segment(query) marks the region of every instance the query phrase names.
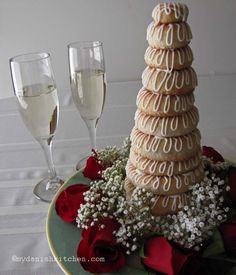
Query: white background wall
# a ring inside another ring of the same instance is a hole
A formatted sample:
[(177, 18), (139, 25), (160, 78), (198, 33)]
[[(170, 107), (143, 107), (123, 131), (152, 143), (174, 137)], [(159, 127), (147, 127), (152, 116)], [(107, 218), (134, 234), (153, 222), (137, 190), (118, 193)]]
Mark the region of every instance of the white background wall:
[[(40, 177), (40, 168), (45, 168), (45, 160), (38, 145), (27, 131), (20, 118), (13, 99), (8, 97), (13, 95), (10, 78), (8, 61), (10, 57), (18, 54), (37, 51), (48, 51), (52, 54), (56, 78), (60, 95), (60, 122), (54, 141), (54, 157), (57, 167), (64, 174), (70, 174), (77, 160), (83, 153), (88, 152), (89, 145), (87, 130), (77, 111), (71, 102), (68, 75), (67, 52), (66, 46), (69, 42), (79, 40), (100, 40), (104, 42), (107, 72), (109, 82), (104, 113), (98, 126), (98, 143), (100, 147), (110, 144), (120, 144), (123, 138), (129, 135), (134, 122), (135, 100), (138, 91), (141, 86), (140, 80), (141, 74), (145, 67), (143, 56), (147, 46), (146, 39), (146, 28), (151, 20), (151, 11), (158, 1), (149, 0), (19, 0), (0, 0), (0, 97), (7, 97), (0, 100), (0, 178), (8, 180), (16, 178), (25, 178)], [(235, 89), (236, 85), (236, 0), (186, 0), (190, 10), (189, 21), (193, 34), (193, 40), (191, 44), (195, 58), (194, 67), (199, 75), (199, 85), (195, 93), (197, 105), (200, 111), (200, 122), (199, 127), (202, 133), (202, 143), (214, 146), (222, 151), (228, 158), (236, 159), (234, 148), (236, 147), (236, 93)]]
[[(12, 90), (10, 78), (8, 61), (10, 57), (18, 54), (37, 51), (49, 51), (52, 55), (58, 86), (61, 93), (67, 93), (69, 88), (68, 79), (67, 51), (66, 46), (69, 42), (79, 40), (103, 40), (106, 57), (108, 81), (116, 81), (139, 80), (144, 66), (143, 55), (147, 45), (145, 38), (147, 25), (151, 20), (151, 11), (158, 1), (154, 0), (55, 0), (0, 0), (0, 97), (12, 96)], [(192, 29), (194, 38), (191, 45), (195, 56), (195, 68), (200, 75), (225, 74), (236, 73), (236, 16), (236, 0), (185, 0), (190, 10), (189, 23)]]

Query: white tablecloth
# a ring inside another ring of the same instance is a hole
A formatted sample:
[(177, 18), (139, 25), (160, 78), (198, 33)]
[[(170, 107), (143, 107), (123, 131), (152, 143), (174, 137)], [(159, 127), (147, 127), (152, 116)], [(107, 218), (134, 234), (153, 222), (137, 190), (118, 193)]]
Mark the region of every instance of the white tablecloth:
[(47, 212), (49, 204), (38, 201), (32, 194), (33, 188), (37, 180), (17, 180), (9, 182), (5, 181), (0, 183), (0, 246), (1, 250), (0, 265), (0, 274), (3, 275), (54, 275), (64, 274), (53, 260), (47, 242), (45, 227)]

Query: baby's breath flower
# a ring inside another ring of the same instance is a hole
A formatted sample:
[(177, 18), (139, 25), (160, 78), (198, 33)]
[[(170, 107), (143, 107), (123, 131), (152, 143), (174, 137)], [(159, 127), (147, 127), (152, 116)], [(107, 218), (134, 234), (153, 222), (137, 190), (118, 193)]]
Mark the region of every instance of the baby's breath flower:
[[(171, 240), (187, 248), (192, 248), (199, 250), (203, 242), (213, 234), (214, 228), (226, 219), (229, 208), (224, 206), (224, 201), (223, 192), (228, 189), (224, 180), (216, 176), (218, 171), (228, 169), (229, 163), (219, 163), (215, 164), (210, 160), (204, 157), (203, 161), (206, 168), (204, 179), (190, 188), (191, 198), (189, 205), (184, 206), (178, 213), (161, 217), (152, 216), (150, 209), (150, 205), (155, 202), (155, 198), (153, 194), (143, 188), (136, 187), (132, 194), (131, 200), (126, 200), (126, 193), (124, 189), (124, 180), (126, 176), (125, 167), (129, 156), (130, 144), (130, 139), (125, 141), (123, 148), (118, 149), (115, 147), (108, 147), (101, 151), (97, 152), (99, 160), (103, 166), (109, 167), (102, 172), (102, 180), (92, 182), (89, 191), (84, 193), (85, 198), (85, 202), (79, 210), (77, 220), (78, 227), (87, 229), (89, 226), (93, 226), (103, 217), (108, 217), (116, 219), (120, 224), (119, 231), (113, 232), (116, 236), (117, 242), (122, 243), (126, 249), (126, 253), (129, 254), (137, 249), (142, 241), (143, 237), (156, 233), (164, 235), (167, 239)], [(101, 229), (105, 226), (101, 224)]]

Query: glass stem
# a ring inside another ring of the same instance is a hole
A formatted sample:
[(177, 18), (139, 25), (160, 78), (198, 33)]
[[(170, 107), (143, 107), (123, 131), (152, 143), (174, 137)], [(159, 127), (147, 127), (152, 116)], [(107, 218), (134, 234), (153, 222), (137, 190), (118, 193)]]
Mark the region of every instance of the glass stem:
[(96, 133), (97, 119), (91, 120), (89, 120), (85, 119), (85, 122), (87, 126), (89, 134), (90, 141), (91, 147), (91, 149), (96, 149)]
[(48, 171), (49, 179), (52, 180), (56, 178), (56, 171), (53, 163), (52, 154), (52, 139), (48, 140), (40, 140), (39, 142), (41, 146), (43, 149), (45, 156), (48, 167)]

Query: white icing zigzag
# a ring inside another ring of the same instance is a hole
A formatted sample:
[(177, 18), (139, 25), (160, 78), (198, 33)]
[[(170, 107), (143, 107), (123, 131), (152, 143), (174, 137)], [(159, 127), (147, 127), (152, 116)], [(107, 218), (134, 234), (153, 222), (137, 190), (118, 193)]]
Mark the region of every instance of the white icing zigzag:
[[(142, 110), (146, 110), (149, 107), (151, 107), (153, 113), (157, 113), (161, 110), (164, 114), (169, 114), (172, 108), (174, 110), (175, 113), (182, 113), (190, 109), (191, 105), (192, 107), (195, 101), (193, 93), (188, 94), (179, 96), (180, 95), (172, 95), (174, 96), (159, 94), (155, 94), (142, 88), (139, 92), (137, 98), (136, 102), (137, 106), (141, 108)], [(170, 107), (172, 107), (171, 102), (173, 104), (173, 108)]]
[[(191, 41), (192, 37), (191, 29), (187, 23), (176, 23), (162, 24), (160, 25), (154, 22), (151, 22), (148, 27), (147, 30), (147, 41), (150, 43), (148, 44), (154, 47), (157, 46), (157, 42), (161, 42), (161, 43), (158, 48), (177, 48), (173, 46), (175, 41), (182, 44), (182, 47), (186, 45)], [(177, 46), (178, 49), (180, 47), (178, 46)]]
[(200, 153), (198, 153), (193, 157), (186, 160), (180, 161), (157, 161), (142, 157), (131, 150), (131, 153), (132, 157), (130, 161), (132, 162), (135, 167), (142, 171), (148, 171), (147, 173), (155, 175), (156, 174), (162, 175), (173, 176), (175, 170), (175, 174), (180, 174), (188, 171), (195, 168), (199, 165), (200, 161)]
[(165, 196), (157, 196), (156, 195), (155, 200), (151, 208), (152, 210), (156, 208), (156, 207), (160, 207), (159, 205), (160, 203), (162, 208), (167, 208), (171, 203), (171, 211), (175, 212), (179, 209), (186, 205), (188, 205), (189, 199), (189, 195), (186, 193), (182, 193), (184, 194)]
[(170, 3), (161, 3), (156, 6), (153, 10), (152, 15), (153, 19), (158, 23), (160, 22), (161, 16), (162, 15), (166, 15), (166, 16), (170, 15), (173, 10), (174, 12), (175, 19), (185, 22), (187, 21), (188, 13), (188, 9), (186, 5), (178, 3), (172, 2), (168, 2)]
[(187, 172), (182, 174), (178, 174), (171, 176), (159, 176), (146, 174), (135, 168), (129, 160), (126, 167), (127, 176), (132, 182), (136, 186), (149, 189), (156, 194), (162, 195), (173, 194), (177, 194), (182, 193), (187, 191), (191, 185), (197, 183), (198, 180), (202, 178), (204, 172), (202, 162), (198, 167), (192, 171)]
[(181, 91), (184, 87), (188, 90), (190, 89), (194, 89), (197, 85), (197, 77), (195, 72), (193, 68), (189, 67), (191, 68), (180, 70), (173, 70), (172, 72), (166, 71), (160, 70), (162, 69), (146, 67), (142, 75), (142, 80), (143, 86), (152, 91), (156, 93), (159, 92), (168, 93)]
[[(196, 145), (200, 145), (200, 133), (198, 129), (195, 130), (189, 134), (177, 137), (164, 137), (166, 138), (150, 135), (145, 134), (135, 128), (134, 128), (131, 133), (131, 137), (132, 145), (134, 145), (138, 148), (142, 148), (147, 152), (151, 152), (155, 153), (159, 150), (163, 150), (163, 153), (169, 153), (173, 149), (176, 153), (180, 153), (184, 149), (190, 150), (189, 151), (193, 150)], [(182, 147), (184, 143), (185, 147)]]
[(166, 117), (154, 116), (147, 115), (143, 112), (138, 109), (135, 114), (135, 124), (137, 128), (141, 127), (140, 130), (148, 134), (152, 134), (157, 135), (164, 137), (173, 136), (177, 136), (189, 133), (194, 129), (195, 129), (199, 120), (199, 116), (198, 111), (196, 107), (193, 107), (190, 111), (186, 112), (181, 115), (177, 116)]
[(158, 68), (160, 67), (161, 68), (166, 70), (171, 71), (175, 68), (173, 67), (182, 66), (186, 63), (190, 66), (193, 60), (193, 54), (191, 48), (187, 46), (183, 48), (173, 49), (157, 49), (150, 47), (148, 47), (145, 53), (145, 58), (144, 56), (146, 63), (150, 66), (154, 66)]

